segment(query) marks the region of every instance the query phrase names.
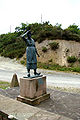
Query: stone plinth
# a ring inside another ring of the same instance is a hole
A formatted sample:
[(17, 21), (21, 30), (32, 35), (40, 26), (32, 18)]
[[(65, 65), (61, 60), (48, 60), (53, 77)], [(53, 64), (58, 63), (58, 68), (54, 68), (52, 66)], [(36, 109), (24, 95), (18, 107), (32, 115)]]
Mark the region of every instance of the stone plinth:
[(40, 76), (42, 77), (30, 78), (20, 78), (20, 94), (17, 98), (18, 101), (19, 99), (19, 101), (34, 105), (37, 104), (38, 104), (46, 99), (48, 99), (50, 96), (50, 94), (47, 94), (46, 91), (46, 76)]

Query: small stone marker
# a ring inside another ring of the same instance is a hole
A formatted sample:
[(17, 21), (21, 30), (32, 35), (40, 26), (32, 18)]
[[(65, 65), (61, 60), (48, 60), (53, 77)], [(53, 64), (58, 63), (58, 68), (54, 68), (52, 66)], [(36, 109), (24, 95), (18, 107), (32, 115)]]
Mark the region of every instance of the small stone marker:
[(12, 78), (12, 80), (10, 85), (11, 89), (13, 87), (18, 87), (19, 85), (18, 79), (16, 74), (14, 74)]

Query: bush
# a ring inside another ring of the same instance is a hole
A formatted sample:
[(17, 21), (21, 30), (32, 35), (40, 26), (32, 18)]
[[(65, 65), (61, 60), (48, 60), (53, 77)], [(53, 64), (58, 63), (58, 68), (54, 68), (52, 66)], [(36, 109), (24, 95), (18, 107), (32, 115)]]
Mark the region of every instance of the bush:
[(55, 50), (59, 48), (59, 43), (55, 42), (51, 42), (53, 43), (49, 43), (50, 46), (52, 50)]
[(71, 71), (75, 72), (79, 72), (80, 74), (80, 67), (75, 67), (71, 69), (73, 70)]
[(79, 64), (80, 62), (80, 57), (78, 60)]
[(54, 60), (50, 59), (49, 58), (48, 62), (52, 62)]
[(23, 60), (21, 60), (20, 63), (24, 65), (25, 65), (25, 61)]
[(42, 47), (42, 51), (45, 52), (47, 52), (47, 48), (46, 47)]
[(69, 64), (70, 63), (73, 63), (77, 61), (77, 58), (74, 56), (68, 56), (67, 60)]

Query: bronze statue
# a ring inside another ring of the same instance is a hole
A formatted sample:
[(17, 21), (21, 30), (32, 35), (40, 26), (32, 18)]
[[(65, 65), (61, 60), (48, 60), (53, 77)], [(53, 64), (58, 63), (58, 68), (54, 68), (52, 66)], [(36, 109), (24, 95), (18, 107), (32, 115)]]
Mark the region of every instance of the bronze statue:
[[(37, 53), (38, 57), (40, 57), (35, 46), (35, 42), (34, 41), (31, 37), (31, 31), (30, 30), (28, 31), (22, 35), (21, 36), (25, 42), (27, 47), (26, 49), (27, 63), (27, 69), (28, 73), (27, 76), (30, 77), (30, 69), (34, 69), (34, 74), (35, 76), (39, 76), (40, 74), (41, 73), (37, 73), (36, 69), (37, 71), (37, 60), (36, 55)], [(27, 34), (27, 38), (25, 37)]]

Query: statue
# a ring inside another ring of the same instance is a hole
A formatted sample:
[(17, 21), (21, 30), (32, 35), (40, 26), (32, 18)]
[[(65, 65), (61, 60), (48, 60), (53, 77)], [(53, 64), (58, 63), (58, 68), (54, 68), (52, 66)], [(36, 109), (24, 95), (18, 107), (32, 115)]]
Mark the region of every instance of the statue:
[[(37, 54), (39, 58), (40, 57), (37, 51), (34, 40), (31, 38), (31, 31), (30, 30), (28, 31), (22, 35), (21, 36), (24, 41), (25, 41), (27, 48), (26, 49), (27, 63), (27, 70), (28, 72), (27, 77), (30, 77), (30, 69), (34, 69), (34, 74), (35, 76), (39, 76), (40, 74), (41, 73), (37, 73), (36, 69), (37, 71), (37, 60), (36, 56)], [(27, 34), (27, 38), (25, 37)]]

